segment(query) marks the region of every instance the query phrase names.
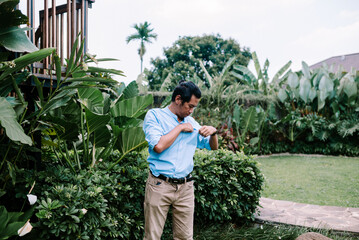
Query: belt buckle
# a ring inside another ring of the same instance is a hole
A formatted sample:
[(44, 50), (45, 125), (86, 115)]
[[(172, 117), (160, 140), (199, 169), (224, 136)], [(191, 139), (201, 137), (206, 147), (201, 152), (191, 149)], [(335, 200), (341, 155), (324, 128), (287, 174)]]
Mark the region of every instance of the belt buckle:
[(180, 179), (172, 179), (172, 183), (177, 184), (181, 183), (180, 182)]

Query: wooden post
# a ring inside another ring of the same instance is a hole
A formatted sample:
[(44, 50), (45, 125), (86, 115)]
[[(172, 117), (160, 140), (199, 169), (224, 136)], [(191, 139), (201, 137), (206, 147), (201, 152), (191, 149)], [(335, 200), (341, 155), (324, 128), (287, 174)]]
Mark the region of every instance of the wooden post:
[(71, 18), (72, 19), (71, 26), (71, 50), (73, 46), (76, 38), (76, 34), (75, 30), (76, 26), (76, 0), (72, 0)]
[[(30, 11), (31, 13), (30, 8), (31, 8), (30, 4), (31, 6), (30, 0), (27, 0), (27, 16), (29, 20), (27, 24), (27, 25), (29, 28), (31, 23), (30, 21), (31, 17), (30, 19)], [(30, 31), (28, 31), (27, 34), (30, 39)]]
[(63, 65), (64, 55), (64, 35), (63, 37), (64, 33), (64, 13), (62, 13), (60, 17), (61, 21), (60, 26), (60, 51), (61, 65)]
[(35, 28), (34, 30), (35, 26), (35, 4), (34, 0), (31, 0), (31, 4), (30, 8), (31, 10), (30, 27), (32, 28), (30, 32), (31, 32), (30, 38), (33, 44), (34, 43), (35, 45)]
[[(44, 0), (44, 18), (43, 35), (43, 48), (48, 48), (48, 28), (49, 30), (48, 21), (49, 18), (48, 13), (48, 4), (47, 0)], [(45, 58), (44, 63), (44, 69), (47, 69), (48, 67), (48, 58)]]
[(52, 0), (52, 47), (56, 47), (56, 34), (57, 30), (56, 25), (56, 0)]
[(60, 20), (59, 17), (61, 16), (57, 15), (56, 16), (56, 36), (55, 45), (57, 54), (59, 54), (60, 53), (59, 48), (59, 23), (60, 25), (59, 20)]
[(72, 46), (71, 41), (71, 0), (67, 0), (67, 56), (68, 60), (70, 57), (71, 46), (70, 48), (71, 44)]
[[(85, 4), (85, 0), (82, 0), (81, 5), (81, 40), (84, 41), (84, 21), (85, 19), (84, 14)], [(83, 55), (84, 57), (85, 48), (81, 54), (82, 54), (82, 62), (83, 60)]]

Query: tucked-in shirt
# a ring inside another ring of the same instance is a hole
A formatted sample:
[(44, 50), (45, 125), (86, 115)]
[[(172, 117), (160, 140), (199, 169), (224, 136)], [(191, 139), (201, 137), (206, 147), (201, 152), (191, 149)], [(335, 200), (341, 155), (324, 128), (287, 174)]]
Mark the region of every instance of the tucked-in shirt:
[[(143, 128), (149, 147), (149, 155), (148, 160), (151, 172), (156, 176), (161, 174), (171, 178), (183, 178), (193, 171), (193, 158), (196, 148), (206, 148), (211, 150), (209, 142), (210, 137), (204, 137), (199, 134), (200, 124), (197, 122), (190, 116), (185, 117), (183, 121), (179, 122), (177, 116), (167, 107), (162, 109), (157, 108), (149, 110), (144, 121)], [(190, 123), (194, 129), (193, 132), (181, 132), (171, 146), (160, 153), (157, 153), (153, 150), (160, 140), (161, 136), (166, 135), (178, 125), (186, 123)]]

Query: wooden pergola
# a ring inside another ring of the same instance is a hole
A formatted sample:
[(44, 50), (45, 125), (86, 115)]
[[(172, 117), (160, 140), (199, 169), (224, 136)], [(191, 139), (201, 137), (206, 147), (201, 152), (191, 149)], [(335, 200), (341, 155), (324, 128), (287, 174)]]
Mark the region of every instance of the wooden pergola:
[[(39, 49), (52, 47), (56, 48), (57, 53), (61, 60), (62, 66), (65, 58), (69, 58), (77, 36), (81, 31), (81, 40), (84, 40), (84, 47), (82, 55), (86, 53), (88, 45), (88, 10), (96, 0), (67, 0), (67, 4), (57, 5), (57, 0), (44, 0), (44, 9), (39, 11), (39, 23), (35, 23), (35, 17), (37, 13), (35, 3), (40, 1), (38, 0), (27, 0), (27, 15), (29, 19), (28, 27), (32, 29), (28, 31), (28, 37)], [(46, 75), (47, 69), (49, 69), (49, 65), (50, 59), (48, 58), (41, 63), (37, 63), (33, 65), (33, 73), (36, 74)]]

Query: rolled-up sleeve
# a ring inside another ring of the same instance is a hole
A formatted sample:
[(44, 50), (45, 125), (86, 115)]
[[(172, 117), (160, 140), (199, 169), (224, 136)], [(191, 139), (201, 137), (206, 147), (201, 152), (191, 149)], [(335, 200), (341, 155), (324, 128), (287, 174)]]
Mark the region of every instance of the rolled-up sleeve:
[(154, 111), (153, 110), (149, 110), (144, 120), (143, 126), (143, 130), (145, 134), (145, 138), (148, 143), (150, 148), (153, 149), (158, 143), (160, 139), (163, 134), (163, 130), (159, 123)]

